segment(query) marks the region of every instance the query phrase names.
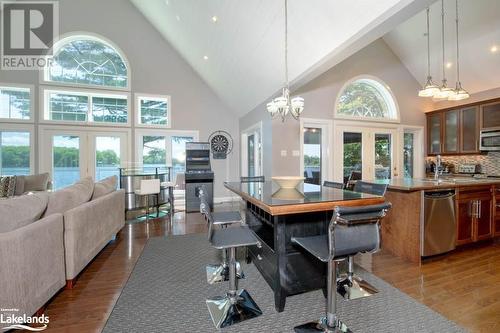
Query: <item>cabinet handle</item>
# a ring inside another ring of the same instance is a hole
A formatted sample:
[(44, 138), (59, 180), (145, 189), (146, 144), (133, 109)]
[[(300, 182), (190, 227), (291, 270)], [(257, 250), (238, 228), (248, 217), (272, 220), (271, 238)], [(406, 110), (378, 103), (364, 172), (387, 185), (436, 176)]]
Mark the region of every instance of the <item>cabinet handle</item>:
[(478, 200), (477, 203), (477, 218), (480, 219), (481, 217), (481, 209), (482, 201)]

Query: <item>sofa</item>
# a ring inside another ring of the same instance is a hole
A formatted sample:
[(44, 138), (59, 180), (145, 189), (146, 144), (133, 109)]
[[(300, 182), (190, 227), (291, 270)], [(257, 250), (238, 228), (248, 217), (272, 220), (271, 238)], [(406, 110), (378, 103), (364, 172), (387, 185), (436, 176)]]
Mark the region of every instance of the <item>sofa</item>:
[[(0, 287), (0, 305), (3, 310), (0, 314), (32, 315), (41, 308), (64, 286), (72, 288), (78, 275), (92, 260), (116, 235), (125, 224), (124, 190), (116, 190), (117, 178), (113, 176), (96, 183), (90, 178), (83, 179), (73, 185), (54, 192), (36, 192), (0, 200)], [(8, 312), (14, 308), (19, 311)]]

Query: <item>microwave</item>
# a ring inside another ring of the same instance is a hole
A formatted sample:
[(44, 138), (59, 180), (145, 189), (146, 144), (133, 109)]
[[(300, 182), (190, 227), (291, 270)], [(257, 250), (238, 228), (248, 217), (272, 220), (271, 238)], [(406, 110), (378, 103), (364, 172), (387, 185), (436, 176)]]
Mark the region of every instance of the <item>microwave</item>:
[(495, 128), (497, 129), (487, 129), (481, 130), (480, 135), (480, 150), (483, 151), (500, 151), (500, 128)]

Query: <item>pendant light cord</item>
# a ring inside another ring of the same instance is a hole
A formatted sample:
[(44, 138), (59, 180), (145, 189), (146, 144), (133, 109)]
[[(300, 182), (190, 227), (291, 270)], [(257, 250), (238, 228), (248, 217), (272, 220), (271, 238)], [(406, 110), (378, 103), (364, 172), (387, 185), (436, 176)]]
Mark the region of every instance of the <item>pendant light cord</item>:
[(285, 73), (286, 85), (287, 89), (289, 89), (288, 70), (288, 28), (287, 30), (288, 24), (288, 17), (287, 12), (288, 4), (287, 6), (288, 0), (285, 0), (285, 4), (284, 8), (285, 12)]
[(428, 79), (431, 75), (431, 71), (430, 56), (430, 27), (429, 16), (430, 8), (428, 7), (426, 11), (427, 13), (427, 49), (428, 53), (427, 56), (428, 74)]
[(444, 20), (445, 16), (444, 5), (444, 0), (441, 0), (442, 14), (441, 12), (442, 30), (442, 62), (443, 68), (442, 66), (443, 74), (443, 82), (444, 84), (447, 80), (446, 81), (445, 64), (445, 25)]
[(460, 71), (459, 50), (459, 20), (458, 15), (459, 11), (458, 4), (458, 0), (456, 0), (456, 51), (457, 61), (456, 65), (457, 71), (457, 82), (460, 83)]

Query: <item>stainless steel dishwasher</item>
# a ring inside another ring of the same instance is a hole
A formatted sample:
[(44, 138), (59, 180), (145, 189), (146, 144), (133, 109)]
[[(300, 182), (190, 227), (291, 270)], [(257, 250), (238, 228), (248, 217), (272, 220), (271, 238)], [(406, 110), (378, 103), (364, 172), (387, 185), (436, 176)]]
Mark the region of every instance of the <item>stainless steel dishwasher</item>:
[(423, 220), (421, 224), (421, 256), (425, 257), (444, 253), (455, 249), (456, 237), (456, 229), (455, 206), (454, 197), (455, 199), (455, 191), (452, 189), (443, 190), (425, 191), (423, 194)]

